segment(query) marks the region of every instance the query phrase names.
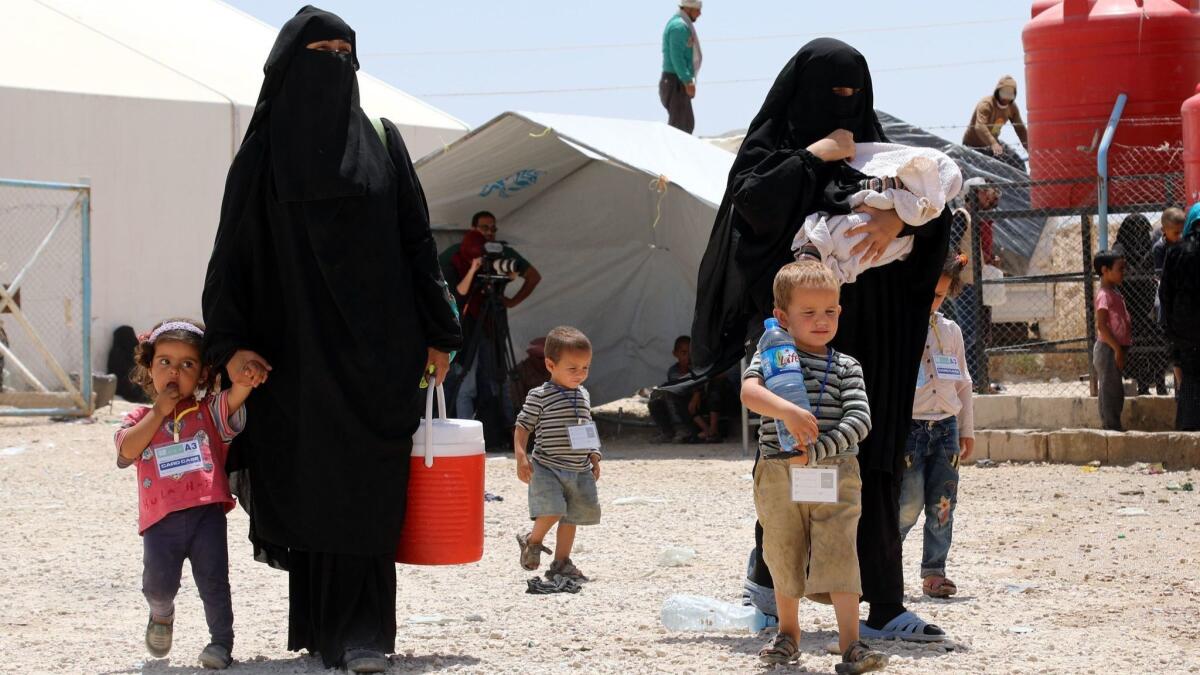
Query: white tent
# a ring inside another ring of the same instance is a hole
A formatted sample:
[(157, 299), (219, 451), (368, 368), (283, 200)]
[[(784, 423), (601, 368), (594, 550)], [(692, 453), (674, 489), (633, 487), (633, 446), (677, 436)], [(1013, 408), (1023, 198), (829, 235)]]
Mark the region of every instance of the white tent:
[(473, 213), (485, 209), (497, 214), (500, 238), (510, 243), (540, 271), (545, 280), (525, 303), (509, 313), (516, 349), (561, 323), (582, 329), (594, 343), (594, 362), (588, 386), (596, 403), (620, 398), (664, 379), (674, 338), (690, 331), (698, 269), (734, 156), (662, 123), (536, 113), (509, 113), (499, 116), (453, 144), (421, 160), (416, 166), (428, 199), (435, 230), (463, 233)]
[[(103, 364), (113, 327), (130, 323), (140, 330), (166, 315), (199, 315), (203, 277), (216, 226), (226, 171), (252, 114), (262, 77), (262, 68), (278, 30), (216, 0), (5, 0), (0, 36), (10, 55), (0, 67), (0, 177), (59, 182), (91, 181), (92, 191), (93, 363)], [(361, 101), (369, 115), (387, 117), (398, 124), (414, 158), (463, 136), (466, 124), (360, 71)]]

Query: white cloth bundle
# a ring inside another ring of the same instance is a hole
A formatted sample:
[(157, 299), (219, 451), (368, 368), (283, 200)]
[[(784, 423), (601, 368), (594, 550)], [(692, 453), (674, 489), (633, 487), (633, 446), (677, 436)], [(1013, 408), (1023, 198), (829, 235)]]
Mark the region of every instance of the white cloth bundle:
[[(896, 177), (905, 189), (889, 188), (882, 191), (863, 190), (851, 196), (850, 205), (855, 208), (864, 204), (878, 209), (895, 210), (902, 221), (911, 226), (921, 226), (936, 218), (962, 188), (962, 174), (953, 160), (942, 152), (929, 148), (919, 148), (887, 143), (857, 143), (856, 158), (848, 164), (866, 175), (874, 177)], [(822, 255), (823, 261), (843, 283), (851, 283), (865, 270), (906, 258), (913, 248), (912, 236), (900, 237), (889, 244), (883, 256), (870, 265), (863, 263), (862, 254), (854, 256), (849, 252), (865, 235), (848, 236), (847, 231), (870, 221), (869, 215), (856, 213), (832, 216), (822, 211), (808, 216), (793, 242), (792, 249), (797, 251), (806, 244), (814, 244)]]

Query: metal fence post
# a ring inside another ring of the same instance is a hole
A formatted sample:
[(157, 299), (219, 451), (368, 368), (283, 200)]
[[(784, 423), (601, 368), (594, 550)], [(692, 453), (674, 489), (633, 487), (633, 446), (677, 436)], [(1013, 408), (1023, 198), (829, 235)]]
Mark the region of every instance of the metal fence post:
[(90, 180), (86, 179), (80, 181), (86, 186), (81, 191), (81, 283), (82, 295), (81, 304), (82, 364), (80, 379), (85, 406), (82, 412), (83, 416), (90, 416), (94, 410), (93, 385), (91, 357), (91, 273), (90, 266), (91, 261), (90, 240)]
[(1086, 350), (1089, 378), (1089, 390), (1091, 396), (1097, 396), (1097, 387), (1095, 369), (1093, 359), (1093, 350), (1096, 338), (1094, 296), (1094, 275), (1092, 265), (1093, 256), (1091, 239), (1092, 233), (1091, 216), (1084, 213), (1081, 217), (1081, 234), (1082, 238), (1081, 249), (1083, 256), (1083, 273), (1084, 281), (1083, 288), (1084, 294), (1086, 333), (1087, 337)]
[(974, 206), (978, 203), (977, 192), (982, 188), (973, 186), (966, 202), (966, 207), (970, 223), (972, 250), (968, 254), (972, 267), (973, 283), (970, 290), (971, 301), (974, 305), (971, 320), (975, 327), (975, 338), (970, 348), (969, 361), (976, 369), (973, 375), (977, 393), (984, 394), (991, 392), (985, 341), (987, 333), (984, 324), (986, 312), (983, 311), (983, 271), (981, 230), (979, 220), (979, 213)]

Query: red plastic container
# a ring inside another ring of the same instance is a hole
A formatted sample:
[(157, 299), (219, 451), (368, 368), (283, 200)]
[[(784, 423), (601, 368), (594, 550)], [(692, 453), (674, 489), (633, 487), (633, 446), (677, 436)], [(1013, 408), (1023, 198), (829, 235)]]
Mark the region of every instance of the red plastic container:
[[(1128, 100), (1109, 155), (1110, 176), (1179, 172), (1178, 153), (1126, 150), (1131, 147), (1181, 146), (1183, 130), (1177, 118), (1180, 105), (1200, 80), (1200, 0), (1066, 0), (1050, 6), (1040, 0), (1032, 5), (1033, 17), (1022, 33), (1026, 64), (1025, 92), (1031, 151), (1030, 172), (1035, 181), (1082, 179), (1078, 184), (1036, 187), (1033, 192), (1033, 207), (1070, 207), (1095, 202), (1096, 148), (1119, 93), (1127, 93)], [(1110, 185), (1110, 204), (1145, 203), (1149, 194), (1162, 194), (1162, 187), (1117, 180)]]
[(1185, 185), (1185, 207), (1200, 201), (1200, 84), (1196, 88), (1196, 94), (1184, 102), (1181, 108), (1181, 113), (1183, 130)]
[(445, 419), (444, 393), (438, 388), (438, 396), (443, 418), (434, 420), (432, 416), (432, 390), (428, 396), (426, 416), (414, 437), (411, 459), (405, 522), (397, 549), (396, 562), (417, 565), (456, 565), (477, 562), (482, 558), (484, 535), (484, 496), (485, 450), (482, 424), (478, 421)]

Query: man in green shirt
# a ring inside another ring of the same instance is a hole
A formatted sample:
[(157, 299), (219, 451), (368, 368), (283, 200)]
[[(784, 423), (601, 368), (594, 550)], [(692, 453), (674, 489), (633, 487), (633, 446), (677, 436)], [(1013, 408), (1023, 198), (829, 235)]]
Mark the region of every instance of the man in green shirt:
[(702, 64), (702, 52), (694, 24), (701, 16), (702, 0), (681, 0), (679, 13), (671, 17), (664, 30), (662, 42), (663, 60), (662, 76), (659, 87), (660, 100), (668, 112), (668, 124), (689, 134), (693, 132), (695, 124), (691, 99), (696, 95), (696, 76)]

